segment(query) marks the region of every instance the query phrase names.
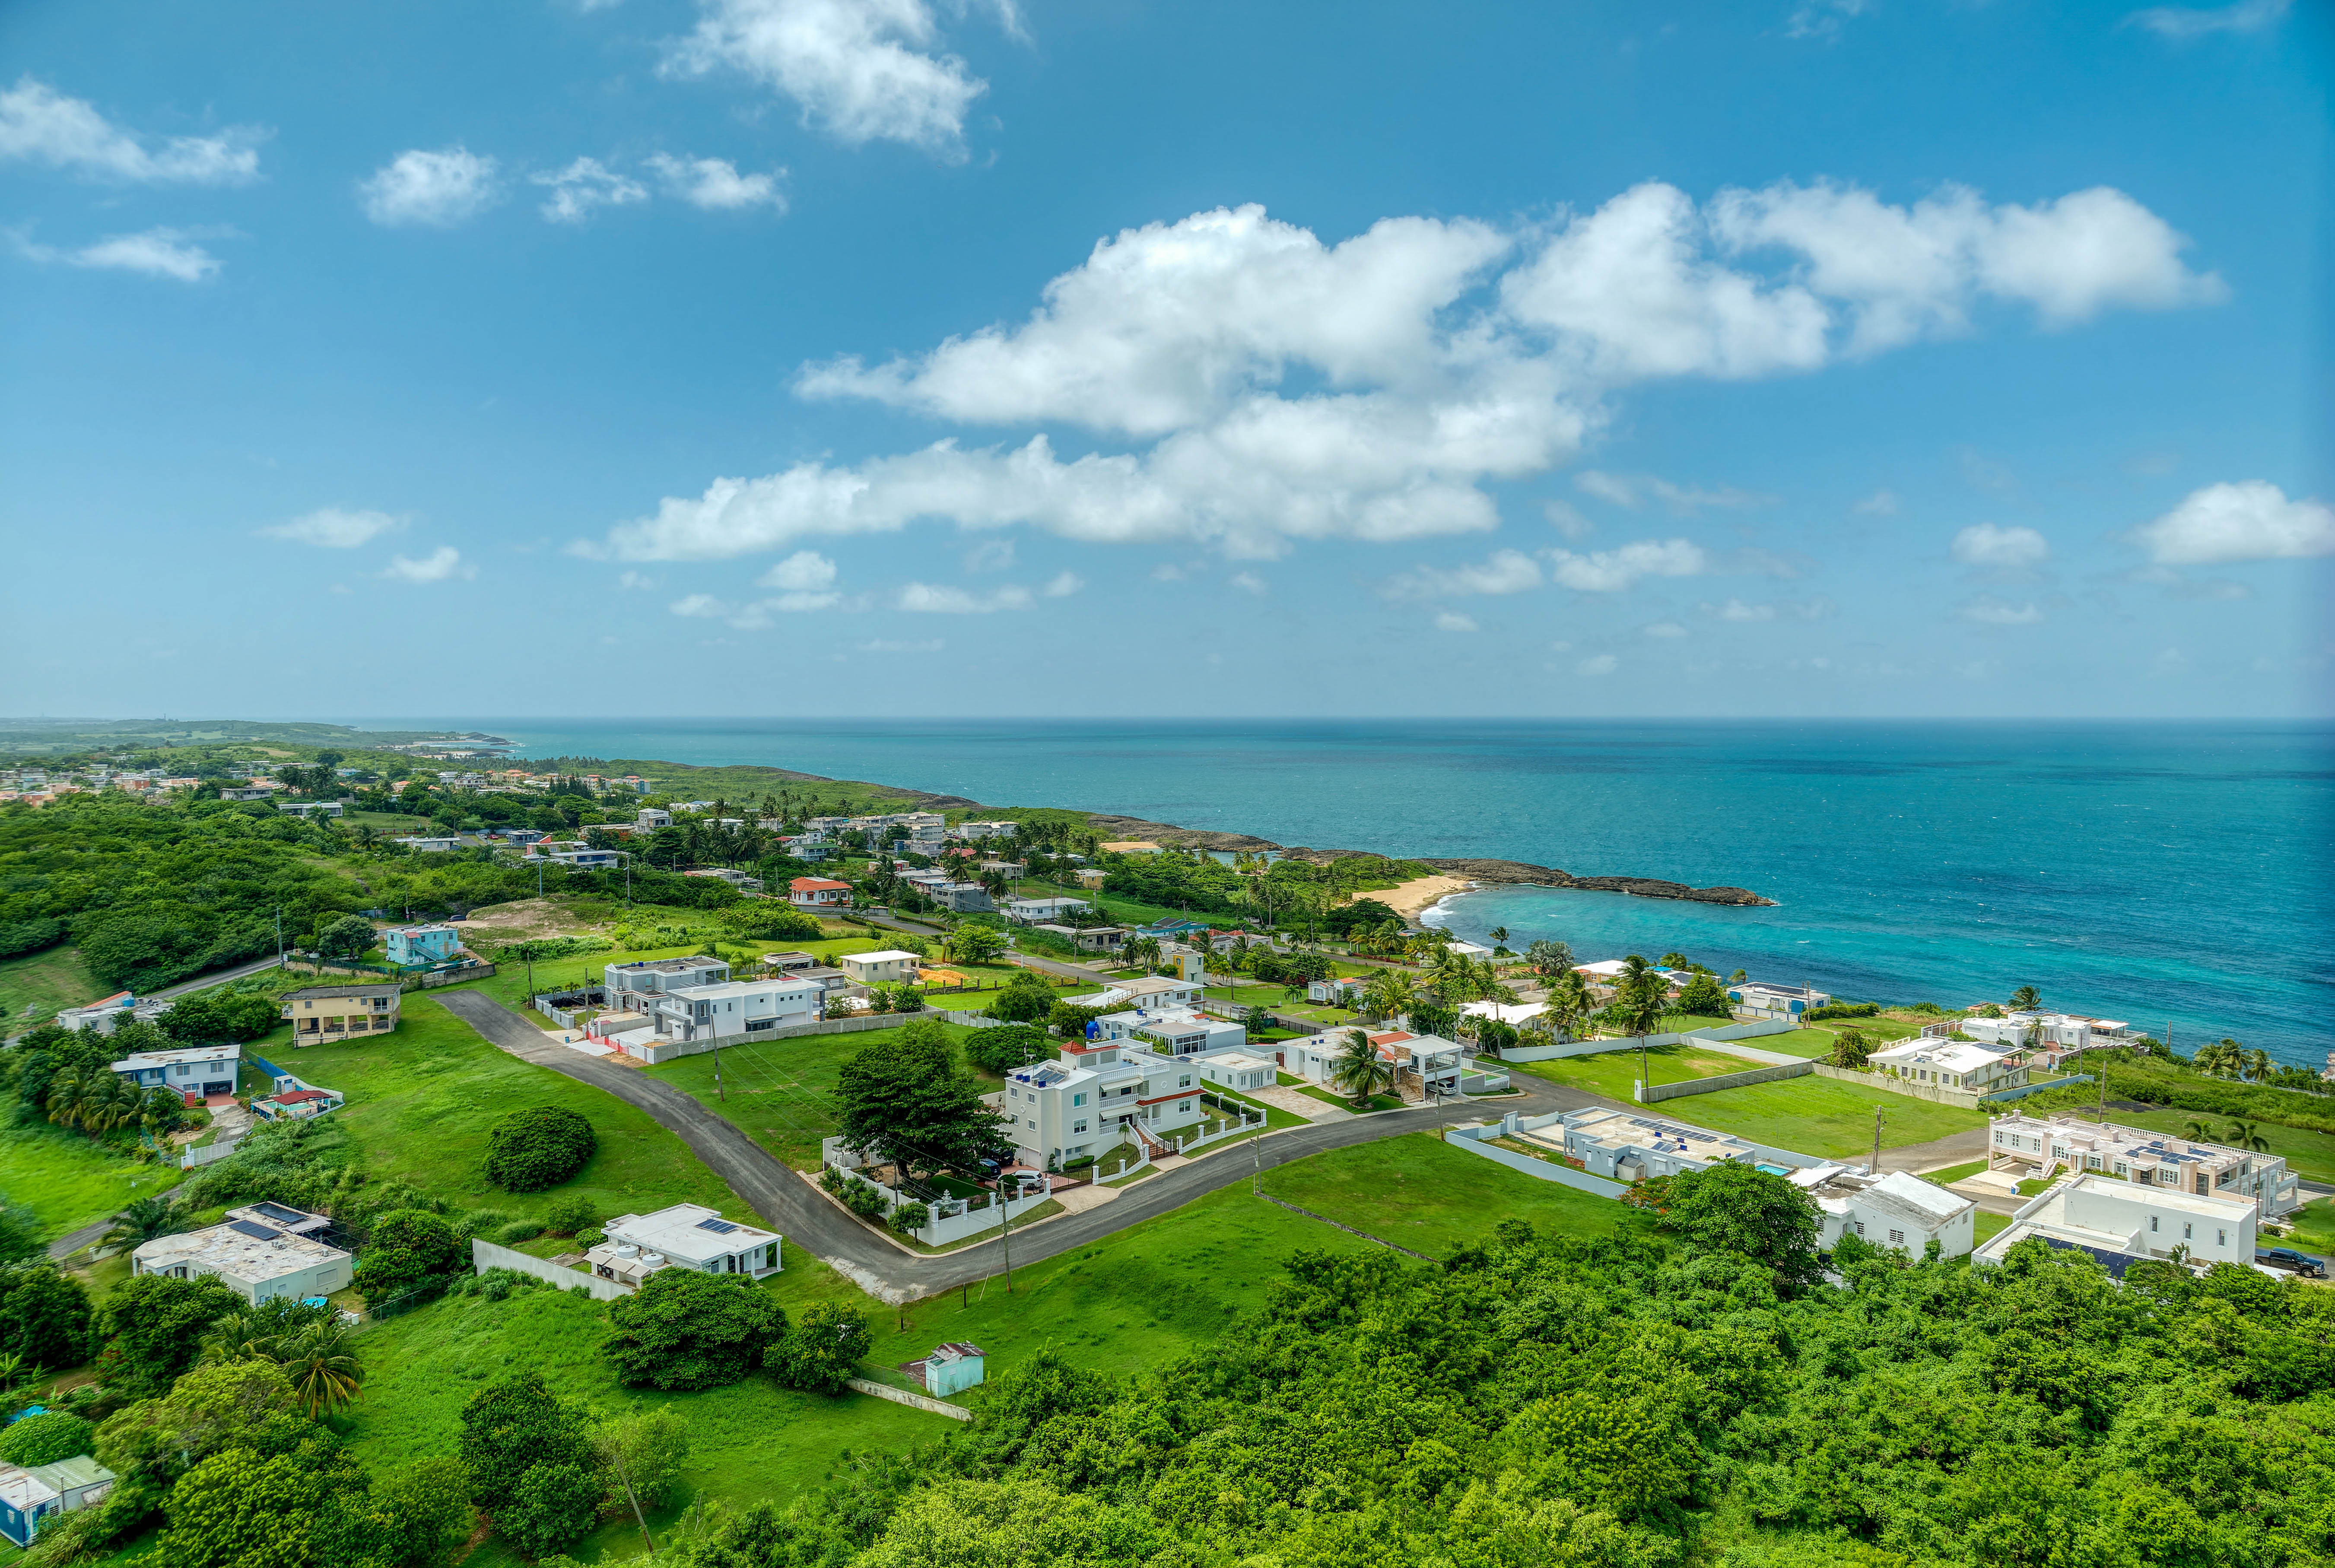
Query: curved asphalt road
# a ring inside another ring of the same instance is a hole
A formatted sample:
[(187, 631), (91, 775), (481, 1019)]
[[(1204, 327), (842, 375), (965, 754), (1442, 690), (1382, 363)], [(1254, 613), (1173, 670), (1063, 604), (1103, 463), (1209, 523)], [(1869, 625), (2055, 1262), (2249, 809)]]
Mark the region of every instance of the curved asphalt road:
[[(846, 1215), (799, 1175), (694, 1098), (646, 1073), (550, 1042), (527, 1018), (477, 991), (453, 990), (434, 998), (496, 1046), (523, 1060), (593, 1085), (636, 1107), (674, 1133), (759, 1215), (792, 1244), (808, 1249), (887, 1304), (911, 1302), (1003, 1273), (1007, 1242), (994, 1240), (932, 1258), (905, 1253)], [(1316, 1153), (1435, 1127), (1452, 1112), (1422, 1107), (1284, 1129), (1255, 1138), (1255, 1156), (1236, 1145), (1144, 1180), (1095, 1208), (1049, 1221), (1016, 1235), (1010, 1244), (1014, 1263), (1025, 1265), (1073, 1249), (1249, 1177), (1260, 1155), (1267, 1168)], [(1528, 1078), (1516, 1079), (1523, 1095), (1498, 1104), (1535, 1114), (1607, 1104), (1598, 1098)]]

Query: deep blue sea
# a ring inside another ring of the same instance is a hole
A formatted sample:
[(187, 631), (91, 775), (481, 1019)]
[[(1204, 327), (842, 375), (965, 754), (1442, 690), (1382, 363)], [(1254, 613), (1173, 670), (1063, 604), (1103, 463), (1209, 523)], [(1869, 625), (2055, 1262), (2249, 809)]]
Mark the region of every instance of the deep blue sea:
[(1469, 939), (1504, 924), (1511, 946), (1561, 936), (1584, 959), (1681, 951), (1717, 970), (1816, 984), (1844, 997), (1963, 1005), (2034, 984), (2051, 1006), (2171, 1030), (2177, 1049), (2227, 1034), (2290, 1063), (2320, 1067), (2335, 1042), (2334, 731), (2324, 725), (2253, 723), (1406, 721), (565, 721), (433, 718), (363, 724), (486, 730), (519, 742), (527, 754), (771, 765), (963, 795), (993, 806), (1070, 806), (1259, 835), (1277, 842), (1408, 855), (1515, 858), (1592, 876), (1624, 874), (1750, 887), (1778, 906), (1731, 908), (1551, 889), (1502, 888), (1455, 897), (1436, 916)]

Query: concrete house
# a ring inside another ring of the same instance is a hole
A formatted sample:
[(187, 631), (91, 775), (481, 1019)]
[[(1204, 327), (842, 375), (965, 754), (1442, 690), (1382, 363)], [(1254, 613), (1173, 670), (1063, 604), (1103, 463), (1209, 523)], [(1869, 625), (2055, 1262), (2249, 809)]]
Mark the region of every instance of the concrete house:
[(1109, 952), (1125, 943), (1128, 934), (1127, 928), (1115, 925), (1076, 927), (1050, 923), (1035, 923), (1029, 929), (1045, 932), (1071, 943), (1083, 951), (1100, 953)]
[(1032, 1064), (1008, 1072), (1005, 1089), (986, 1099), (1007, 1120), (1002, 1130), (1015, 1141), (1019, 1162), (1034, 1168), (1049, 1168), (1069, 1159), (1101, 1156), (1120, 1141), (1138, 1141), (1157, 1152), (1167, 1147), (1162, 1138), (1204, 1119), (1203, 1080), (1191, 1060), (1163, 1057), (1132, 1040), (1066, 1043), (1056, 1061)]
[(928, 892), (935, 903), (954, 914), (993, 913), (995, 905), (991, 893), (977, 882), (945, 882)]
[(1807, 986), (1791, 986), (1765, 982), (1749, 982), (1728, 986), (1727, 994), (1739, 1014), (1765, 1019), (1797, 1018), (1807, 1011), (1828, 1004), (1833, 1000), (1831, 995)]
[(2098, 1174), (2154, 1187), (2251, 1201), (2263, 1217), (2278, 1220), (2305, 1202), (2299, 1177), (2290, 1172), (2283, 1157), (2180, 1138), (2143, 1128), (2094, 1122), (2062, 1113), (2041, 1118), (2020, 1113), (1996, 1118), (1989, 1132), (1989, 1164), (1996, 1169), (2022, 1168), (2025, 1175), (2041, 1178), (2063, 1170)]
[(1232, 1090), (1245, 1092), (1274, 1086), (1278, 1080), (1274, 1061), (1238, 1049), (1195, 1056), (1191, 1060), (1202, 1080)]
[(741, 1274), (756, 1280), (782, 1270), (780, 1234), (723, 1218), (715, 1211), (699, 1205), (681, 1204), (644, 1215), (625, 1215), (606, 1223), (603, 1242), (586, 1253), (586, 1266), (600, 1277), (636, 1285), (659, 1270), (671, 1267), (713, 1274)]
[(814, 909), (848, 906), (851, 899), (850, 884), (828, 878), (797, 877), (789, 883), (789, 901), (797, 907)]
[(391, 841), (418, 853), (451, 852), (459, 847), (459, 838), (452, 836), (405, 836)]
[(2251, 1267), (2255, 1252), (2257, 1207), (2250, 1198), (2202, 1194), (2136, 1183), (2089, 1171), (2072, 1174), (2020, 1208), (2010, 1225), (1972, 1253), (1974, 1263), (1997, 1263), (2017, 1243), (2033, 1235), (2053, 1248), (2080, 1251), (2094, 1256), (2119, 1279), (2130, 1263), (2146, 1258), (2167, 1258), (2178, 1247), (2194, 1264), (2222, 1263)]
[(353, 1035), (392, 1031), (399, 1021), (402, 988), (394, 982), (307, 987), (283, 994), (281, 1018), (294, 1023), (296, 1047), (332, 1042)]
[(915, 981), (921, 961), (917, 955), (900, 950), (881, 950), (874, 952), (841, 954), (837, 963), (852, 982), (864, 985), (893, 984)]
[(942, 1398), (983, 1382), (985, 1354), (979, 1346), (967, 1342), (945, 1342), (935, 1347), (924, 1360), (901, 1364), (898, 1369), (929, 1395)]
[(461, 931), (451, 924), (441, 923), (389, 928), (383, 935), (388, 963), (406, 966), (424, 966), (448, 963), (459, 957), (463, 945)]
[(2053, 1066), (2096, 1046), (2127, 1043), (2132, 1034), (2128, 1022), (2054, 1012), (2012, 1011), (1999, 1019), (1967, 1018), (1952, 1025), (1972, 1038), (2007, 1051), (2028, 1051), (2041, 1057), (2044, 1065)]
[(785, 1026), (812, 1022), (820, 1017), (824, 989), (815, 978), (783, 975), (672, 989), (644, 1000), (654, 1039), (679, 1042), (750, 1038)]
[(1246, 1027), (1236, 1021), (1215, 1018), (1193, 1010), (1138, 1008), (1100, 1016), (1094, 1021), (1100, 1040), (1132, 1040), (1168, 1057), (1184, 1057), (1221, 1050), (1235, 1050), (1247, 1044)]
[(1035, 924), (1060, 921), (1067, 915), (1085, 912), (1092, 907), (1088, 900), (1061, 896), (1058, 897), (1013, 897), (1005, 902), (1003, 911), (1008, 920), (1020, 924)]
[(1853, 1234), (1877, 1248), (1901, 1250), (1919, 1258), (1933, 1240), (1938, 1242), (1942, 1258), (1968, 1255), (1973, 1246), (1975, 1202), (1904, 1172), (1892, 1172), (1876, 1178), (1860, 1168), (1826, 1164), (1796, 1171), (1789, 1179), (1817, 1205), (1820, 1220), (1819, 1250), (1829, 1251), (1844, 1234)]
[(980, 820), (961, 821), (953, 831), (953, 836), (970, 842), (1012, 837), (1017, 836), (1019, 824), (1012, 821)]
[[(1366, 1033), (1379, 1059), (1396, 1068), (1395, 1091), (1404, 1099), (1417, 1101), (1434, 1096), (1458, 1096), (1465, 1054), (1459, 1043), (1439, 1036), (1391, 1030)], [(1313, 1036), (1283, 1041), (1276, 1047), (1285, 1069), (1324, 1087), (1332, 1087), (1337, 1060), (1345, 1052), (1352, 1030), (1339, 1027)]]
[(1982, 1045), (1933, 1038), (1909, 1040), (1884, 1050), (1871, 1052), (1867, 1061), (1873, 1070), (1892, 1073), (1910, 1082), (1987, 1094), (2027, 1082), (2025, 1065), (2013, 1065), (2010, 1053)]
[(1617, 1110), (1591, 1109), (1563, 1114), (1563, 1149), (1592, 1174), (1627, 1183), (1702, 1169), (1722, 1162), (1756, 1163), (1755, 1147), (1739, 1137), (1669, 1120)]
[(91, 1028), (102, 1035), (111, 1035), (121, 1022), (155, 1018), (170, 1005), (165, 1002), (140, 1002), (131, 992), (123, 991), (83, 1006), (62, 1010), (53, 1020), (58, 1026), (74, 1031)]
[(1117, 1010), (1134, 1007), (1169, 1009), (1197, 1006), (1203, 989), (1195, 982), (1170, 976), (1144, 976), (1115, 982), (1103, 991), (1067, 998), (1070, 1004), (1077, 1007)]
[(732, 978), (728, 962), (707, 956), (684, 957), (610, 963), (604, 966), (604, 983), (609, 1007), (646, 1012), (646, 1000), (671, 991), (721, 983)]
[(161, 1087), (181, 1094), (190, 1105), (209, 1095), (235, 1093), (241, 1047), (233, 1041), (213, 1045), (132, 1054), (112, 1063), (111, 1069), (141, 1089)]
[(635, 827), (638, 831), (652, 832), (672, 826), (673, 819), (670, 810), (655, 808), (641, 808), (636, 813)]
[(132, 1251), (132, 1273), (182, 1279), (214, 1276), (252, 1303), (280, 1298), (302, 1300), (326, 1296), (348, 1286), (352, 1278), (352, 1254), (321, 1241), (316, 1235), (330, 1224), (326, 1217), (270, 1203), (230, 1210), (223, 1223), (194, 1233), (156, 1238)]

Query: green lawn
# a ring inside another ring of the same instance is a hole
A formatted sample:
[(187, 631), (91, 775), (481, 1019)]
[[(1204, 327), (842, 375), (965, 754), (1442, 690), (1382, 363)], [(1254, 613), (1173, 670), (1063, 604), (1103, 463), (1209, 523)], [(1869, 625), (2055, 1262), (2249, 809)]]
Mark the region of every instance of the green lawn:
[[(1627, 1103), (1632, 1100), (1632, 1088), (1640, 1074), (1639, 1052), (1634, 1048), (1548, 1060), (1509, 1064), (1509, 1068)], [(1645, 1053), (1652, 1081), (1657, 1085), (1756, 1070), (1763, 1064), (1699, 1047), (1663, 1046), (1648, 1048)]]
[(1973, 1248), (1981, 1245), (2012, 1223), (2010, 1216), (1979, 1209), (1973, 1215)]
[(160, 1193), (176, 1185), (181, 1175), (173, 1166), (140, 1164), (115, 1148), (60, 1129), (37, 1127), (0, 1131), (0, 1195), (29, 1207), (50, 1240), (112, 1215), (135, 1197)]
[[(1328, 1105), (1350, 1111), (1356, 1109), (1352, 1097), (1322, 1086), (1302, 1081), (1296, 1086), (1300, 1093)], [(1371, 1096), (1368, 1109), (1373, 1111), (1402, 1108), (1404, 1103), (1399, 1097), (1384, 1094)]]
[[(1932, 1103), (1855, 1084), (1808, 1076), (1659, 1102), (1652, 1109), (1681, 1121), (1733, 1134), (1767, 1146), (1822, 1157), (1842, 1157), (1872, 1149), (1875, 1108), (1884, 1111), (1882, 1142), (1884, 1147), (1904, 1147), (1986, 1126), (1984, 1114)], [(1555, 1079), (1547, 1070), (1569, 1068), (1597, 1058), (1578, 1058), (1554, 1061), (1512, 1064), (1512, 1070)], [(1629, 1079), (1625, 1075), (1614, 1098), (1627, 1101)]]
[(61, 945), (22, 957), (0, 960), (0, 1032), (14, 1033), (51, 1019), (59, 1010), (97, 1001), (111, 991), (89, 973), (74, 946)]
[(1939, 1186), (1950, 1186), (1977, 1174), (1988, 1167), (1989, 1161), (1985, 1157), (1927, 1174), (1921, 1178)]
[[(519, 1060), (493, 1047), (428, 994), (407, 996), (397, 1031), (362, 1042), (293, 1049), (283, 1029), (247, 1048), (307, 1080), (342, 1092), (348, 1104), (333, 1117), (354, 1143), (358, 1162), (375, 1180), (402, 1180), (461, 1209), (489, 1205), (532, 1215), (556, 1196), (581, 1192), (610, 1215), (694, 1201), (749, 1219), (751, 1213), (672, 1135), (642, 1112), (584, 1083)], [(540, 1104), (557, 1104), (586, 1116), (599, 1137), (598, 1151), (572, 1181), (547, 1193), (512, 1195), (489, 1185), (480, 1171), (488, 1124), (510, 1110)]]

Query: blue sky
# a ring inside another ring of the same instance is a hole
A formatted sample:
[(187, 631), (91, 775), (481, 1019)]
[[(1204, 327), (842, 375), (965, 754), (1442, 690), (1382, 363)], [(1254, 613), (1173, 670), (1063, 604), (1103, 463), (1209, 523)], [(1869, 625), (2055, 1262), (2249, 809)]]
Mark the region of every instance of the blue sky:
[(2322, 714), (2330, 688), (2328, 323), (2327, 12), (2262, 0), (2197, 9), (1904, 0), (1528, 7), (671, 0), (364, 7), (19, 2), (0, 16), (0, 460), (16, 566), (12, 708), (56, 714), (677, 713)]

